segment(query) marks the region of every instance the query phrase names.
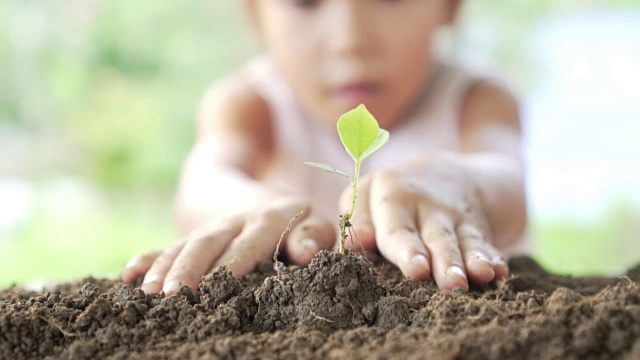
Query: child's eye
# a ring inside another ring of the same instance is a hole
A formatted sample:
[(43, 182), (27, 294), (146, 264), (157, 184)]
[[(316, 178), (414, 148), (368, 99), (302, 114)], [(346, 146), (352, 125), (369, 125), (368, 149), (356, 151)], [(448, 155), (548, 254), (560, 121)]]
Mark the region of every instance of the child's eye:
[(320, 1), (321, 0), (292, 0), (293, 4), (298, 7), (303, 8), (312, 8), (318, 5)]

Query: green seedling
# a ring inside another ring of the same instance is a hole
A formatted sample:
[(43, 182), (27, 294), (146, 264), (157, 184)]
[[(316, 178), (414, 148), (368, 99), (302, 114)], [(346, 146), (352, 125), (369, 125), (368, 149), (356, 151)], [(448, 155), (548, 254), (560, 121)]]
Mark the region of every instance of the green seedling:
[(344, 254), (347, 228), (351, 226), (350, 220), (353, 215), (355, 207), (357, 195), (357, 188), (361, 165), (368, 157), (378, 150), (389, 141), (390, 136), (388, 131), (380, 128), (378, 123), (374, 116), (369, 112), (365, 105), (362, 104), (342, 115), (338, 121), (337, 126), (339, 136), (347, 152), (354, 161), (355, 169), (353, 179), (344, 172), (326, 164), (313, 162), (305, 162), (305, 164), (342, 176), (350, 180), (352, 191), (352, 198), (350, 210), (347, 213), (340, 216), (339, 224), (340, 228), (340, 238), (339, 253)]

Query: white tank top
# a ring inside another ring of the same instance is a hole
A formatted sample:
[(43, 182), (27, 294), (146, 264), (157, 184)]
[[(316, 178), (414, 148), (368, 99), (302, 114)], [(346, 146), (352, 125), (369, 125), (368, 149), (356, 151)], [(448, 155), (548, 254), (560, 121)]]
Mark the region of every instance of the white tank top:
[[(266, 102), (271, 110), (277, 155), (277, 160), (261, 180), (287, 193), (301, 195), (312, 201), (313, 211), (321, 213), (328, 219), (338, 219), (338, 200), (342, 191), (349, 186), (348, 179), (302, 164), (306, 161), (322, 162), (353, 175), (353, 162), (341, 143), (336, 129), (322, 123), (303, 112), (273, 61), (265, 56), (250, 62), (245, 70), (253, 87)], [(458, 68), (437, 64), (429, 85), (409, 118), (390, 129), (391, 139), (387, 145), (366, 160), (361, 169), (361, 177), (373, 169), (386, 168), (411, 159), (433, 149), (450, 150), (455, 151), (460, 150), (459, 129), (461, 103), (470, 87), (480, 78)]]
[[(293, 93), (272, 60), (263, 55), (246, 65), (245, 72), (253, 88), (267, 103), (271, 112), (277, 155), (275, 161), (261, 180), (285, 193), (303, 196), (312, 202), (312, 210), (330, 220), (339, 218), (338, 202), (341, 193), (350, 186), (348, 179), (302, 164), (306, 161), (325, 163), (353, 175), (353, 162), (343, 147), (335, 127), (330, 127), (305, 113), (294, 98)], [(441, 150), (460, 151), (460, 126), (462, 103), (471, 87), (481, 81), (489, 80), (496, 81), (508, 87), (497, 74), (471, 71), (465, 68), (438, 63), (429, 82), (410, 116), (393, 128), (389, 129), (391, 136), (390, 142), (368, 159), (361, 168), (361, 177), (373, 169), (389, 168), (435, 149)], [(528, 254), (531, 250), (527, 229), (520, 239), (501, 251), (506, 255)]]

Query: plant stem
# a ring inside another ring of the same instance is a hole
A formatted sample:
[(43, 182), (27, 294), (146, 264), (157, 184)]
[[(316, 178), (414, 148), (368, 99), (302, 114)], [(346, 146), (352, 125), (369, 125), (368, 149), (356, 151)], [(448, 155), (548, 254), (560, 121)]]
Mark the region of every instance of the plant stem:
[(347, 224), (353, 215), (355, 209), (355, 205), (357, 196), (357, 188), (360, 170), (361, 161), (355, 161), (355, 172), (354, 177), (351, 183), (352, 185), (352, 198), (351, 207), (348, 213), (345, 214), (341, 217), (339, 225), (341, 234), (340, 237), (339, 253), (344, 255), (345, 248), (346, 236), (346, 232)]
[(348, 219), (350, 219), (353, 215), (355, 208), (357, 193), (357, 188), (359, 176), (361, 162), (356, 160), (355, 165), (355, 173), (354, 178), (352, 182), (352, 201), (350, 210), (348, 214)]
[(347, 215), (347, 213), (340, 218), (339, 226), (340, 228), (340, 237), (339, 250), (339, 254), (343, 255), (345, 251), (346, 233), (346, 221), (348, 221), (348, 219), (346, 219)]

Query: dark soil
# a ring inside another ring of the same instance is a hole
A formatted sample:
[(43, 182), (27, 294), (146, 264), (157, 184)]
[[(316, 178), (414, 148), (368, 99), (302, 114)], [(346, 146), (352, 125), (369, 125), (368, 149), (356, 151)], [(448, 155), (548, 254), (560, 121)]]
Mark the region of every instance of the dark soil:
[(0, 292), (0, 359), (42, 358), (84, 359), (88, 358), (137, 359), (241, 358), (256, 359), (368, 359), (519, 358), (602, 359), (619, 358), (640, 359), (640, 268), (630, 270), (625, 278), (572, 278), (548, 274), (529, 258), (513, 259), (510, 264), (514, 276), (497, 287), (474, 288), (469, 292), (440, 293), (433, 283), (404, 279), (395, 267), (379, 261), (373, 263), (360, 256), (321, 252), (307, 269), (288, 270), (277, 276), (269, 263), (239, 280), (223, 268), (204, 277), (198, 292), (193, 295), (185, 286), (179, 295), (167, 297), (159, 294), (146, 295), (139, 289), (114, 281), (86, 279), (79, 283), (62, 285), (54, 291), (40, 293), (26, 292), (16, 288)]

